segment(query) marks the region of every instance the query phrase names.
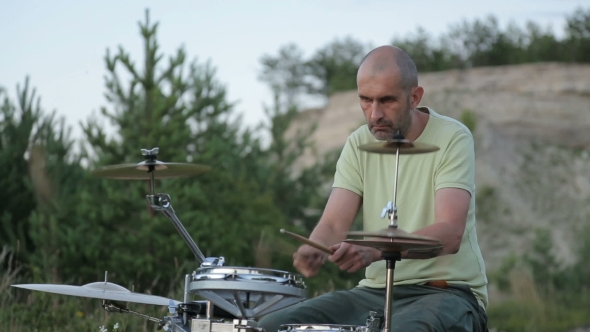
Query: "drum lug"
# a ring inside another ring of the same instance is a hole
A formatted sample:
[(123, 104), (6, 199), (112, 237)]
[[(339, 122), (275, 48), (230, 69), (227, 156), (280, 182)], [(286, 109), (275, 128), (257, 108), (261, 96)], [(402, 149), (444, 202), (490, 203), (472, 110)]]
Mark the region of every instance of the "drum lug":
[(369, 316), (366, 322), (367, 330), (369, 332), (380, 332), (382, 328), (382, 321), (381, 316), (377, 317), (377, 312), (373, 311), (369, 311)]
[(224, 257), (208, 257), (201, 263), (200, 267), (216, 267), (223, 266), (225, 262), (225, 261)]

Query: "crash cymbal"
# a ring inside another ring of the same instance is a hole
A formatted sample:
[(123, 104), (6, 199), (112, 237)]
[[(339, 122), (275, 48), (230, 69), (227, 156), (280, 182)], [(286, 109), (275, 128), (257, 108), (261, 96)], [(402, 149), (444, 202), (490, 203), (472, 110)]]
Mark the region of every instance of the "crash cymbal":
[(46, 284), (27, 284), (11, 285), (15, 287), (46, 292), (67, 295), (91, 298), (124, 302), (131, 302), (145, 304), (168, 306), (172, 300), (176, 305), (181, 302), (158, 296), (129, 292), (129, 290), (121, 286), (108, 282), (95, 282), (81, 286)]
[(155, 166), (154, 179), (181, 178), (196, 176), (209, 171), (211, 167), (202, 165), (185, 163), (168, 163), (155, 160), (156, 161), (145, 161), (135, 164), (125, 164), (102, 167), (91, 172), (95, 176), (106, 178), (124, 180), (146, 180), (151, 179), (151, 175), (148, 171), (150, 166)]
[(392, 140), (379, 142), (369, 143), (359, 146), (359, 149), (368, 152), (382, 154), (396, 154), (397, 149), (399, 148), (399, 154), (419, 154), (433, 152), (439, 150), (439, 147), (432, 145), (416, 142), (412, 142), (408, 140), (404, 139), (394, 139)]

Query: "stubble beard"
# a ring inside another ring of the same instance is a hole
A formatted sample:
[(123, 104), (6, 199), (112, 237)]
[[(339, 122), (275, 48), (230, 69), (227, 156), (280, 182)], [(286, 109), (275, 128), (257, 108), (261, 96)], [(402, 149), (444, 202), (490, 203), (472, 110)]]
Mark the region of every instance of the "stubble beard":
[[(386, 119), (382, 119), (376, 122), (369, 123), (369, 128), (372, 134), (377, 140), (384, 141), (391, 140), (399, 131), (405, 138), (412, 124), (412, 118), (411, 113), (412, 111), (411, 106), (408, 105), (407, 109), (400, 115), (396, 124)], [(374, 126), (385, 126), (388, 128), (385, 130), (374, 130)]]

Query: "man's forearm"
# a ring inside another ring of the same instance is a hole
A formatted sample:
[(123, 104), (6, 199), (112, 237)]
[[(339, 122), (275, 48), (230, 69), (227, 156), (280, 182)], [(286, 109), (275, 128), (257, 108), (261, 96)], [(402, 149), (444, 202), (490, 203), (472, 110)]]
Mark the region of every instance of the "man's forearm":
[(344, 231), (335, 229), (328, 224), (324, 223), (319, 223), (314, 229), (310, 235), (309, 239), (315, 242), (317, 242), (325, 246), (329, 247), (344, 240), (346, 237)]
[(455, 254), (459, 250), (463, 234), (463, 231), (459, 232), (454, 224), (446, 222), (439, 222), (414, 232), (414, 234), (432, 238), (439, 241), (443, 245), (443, 249), (437, 254), (440, 255)]

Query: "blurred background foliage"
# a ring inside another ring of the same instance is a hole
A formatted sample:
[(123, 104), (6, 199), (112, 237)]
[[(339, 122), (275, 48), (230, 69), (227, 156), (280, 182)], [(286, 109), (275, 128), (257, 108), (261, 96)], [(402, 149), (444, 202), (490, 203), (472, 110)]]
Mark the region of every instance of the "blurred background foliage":
[[(358, 63), (372, 46), (348, 37), (331, 41), (307, 58), (295, 43), (282, 46), (276, 54), (261, 55), (260, 79), (269, 85), (273, 102), (265, 108), (267, 119), (255, 128), (244, 127), (211, 63), (189, 58), (182, 46), (172, 55), (161, 54), (157, 37), (158, 23), (150, 22), (148, 12), (138, 31), (145, 46), (145, 61), (137, 63), (122, 45), (115, 51), (105, 51), (105, 104), (99, 114), (82, 123), (83, 140), (74, 142), (63, 119), (43, 108), (39, 95), (28, 77), (16, 86), (16, 99), (4, 88), (0, 88), (0, 165), (5, 175), (0, 178), (0, 329), (4, 331), (90, 331), (119, 322), (119, 331), (154, 331), (155, 325), (134, 317), (107, 315), (100, 307), (100, 301), (18, 290), (9, 286), (18, 283), (59, 283), (80, 285), (104, 279), (104, 272), (109, 270), (109, 280), (137, 292), (182, 298), (183, 277), (199, 265), (168, 219), (148, 207), (145, 200), (150, 184), (144, 181), (121, 181), (98, 179), (89, 175), (89, 170), (101, 166), (142, 161), (140, 148), (160, 147), (159, 160), (210, 165), (213, 170), (196, 178), (157, 181), (156, 191), (169, 193), (179, 218), (206, 256), (225, 256), (228, 265), (253, 266), (292, 271), (291, 256), (298, 244), (278, 233), (282, 227), (307, 236), (319, 218), (328, 195), (326, 185), (333, 175), (337, 152), (317, 157), (318, 163), (303, 169), (294, 166), (305, 152), (314, 153), (310, 135), (316, 128), (312, 125), (290, 137), (286, 132), (301, 110), (304, 98), (328, 98), (334, 93), (356, 89), (355, 75)], [(558, 38), (533, 22), (501, 28), (496, 17), (461, 22), (437, 39), (420, 28), (413, 35), (391, 41), (411, 53), (421, 72), (539, 62), (590, 63), (590, 10), (579, 9), (568, 16), (563, 38)], [(508, 257), (501, 269), (490, 274), (490, 281), (514, 295), (511, 302), (489, 306), (490, 326), (502, 331), (563, 331), (589, 322), (585, 313), (589, 303), (586, 281), (590, 279), (590, 270), (583, 264), (561, 269), (552, 256), (546, 231), (538, 230), (539, 244), (526, 255)], [(306, 280), (310, 297), (329, 290), (352, 287), (363, 273), (346, 274), (327, 264), (318, 277)], [(139, 311), (157, 316), (165, 315), (167, 310), (143, 306)], [(590, 256), (590, 247), (585, 240), (577, 252), (580, 257)], [(476, 119), (467, 112), (463, 121), (475, 130)], [(114, 136), (105, 133), (105, 121), (116, 130)], [(493, 191), (481, 197), (482, 207), (493, 197)], [(586, 227), (579, 234), (590, 235)], [(482, 214), (493, 209), (481, 209)]]

